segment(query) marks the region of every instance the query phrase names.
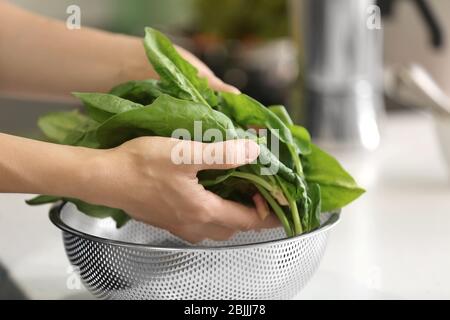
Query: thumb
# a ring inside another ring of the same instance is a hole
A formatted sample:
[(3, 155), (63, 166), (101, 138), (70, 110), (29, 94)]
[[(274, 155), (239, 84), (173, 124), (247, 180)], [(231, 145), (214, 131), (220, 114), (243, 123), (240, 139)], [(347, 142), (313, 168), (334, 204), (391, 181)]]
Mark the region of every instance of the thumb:
[(209, 78), (209, 83), (210, 87), (217, 91), (224, 92), (229, 92), (237, 94), (242, 93), (237, 88), (224, 82), (218, 78), (214, 76), (213, 76)]
[(253, 162), (259, 155), (260, 149), (257, 143), (251, 140), (241, 139), (237, 140), (230, 140), (222, 142), (212, 143), (202, 143), (202, 163), (196, 166), (196, 171), (211, 169), (222, 169), (224, 170), (238, 167)]

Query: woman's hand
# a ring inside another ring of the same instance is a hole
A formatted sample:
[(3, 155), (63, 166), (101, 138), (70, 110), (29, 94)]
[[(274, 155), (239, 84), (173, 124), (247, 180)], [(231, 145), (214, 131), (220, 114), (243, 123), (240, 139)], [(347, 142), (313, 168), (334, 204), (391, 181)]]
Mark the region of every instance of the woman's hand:
[[(119, 147), (108, 150), (92, 150), (96, 155), (86, 162), (86, 179), (79, 187), (80, 193), (77, 197), (89, 202), (123, 209), (135, 219), (169, 230), (170, 232), (191, 242), (197, 242), (203, 239), (225, 240), (239, 230), (257, 229), (278, 226), (277, 220), (271, 215), (265, 221), (261, 221), (254, 209), (222, 198), (204, 189), (198, 182), (196, 175), (199, 170), (212, 169), (227, 169), (248, 163), (257, 158), (259, 151), (258, 145), (251, 141), (245, 140), (229, 141), (215, 145), (223, 150), (222, 164), (175, 164), (171, 156), (174, 146), (202, 151), (211, 144), (156, 137), (141, 137), (125, 143)], [(229, 155), (245, 154), (245, 157), (232, 163), (226, 163)]]
[[(0, 156), (0, 192), (46, 194), (80, 199), (90, 203), (123, 209), (135, 219), (163, 228), (191, 242), (197, 242), (206, 238), (221, 240), (227, 239), (239, 230), (257, 229), (278, 226), (279, 222), (272, 214), (262, 222), (254, 208), (250, 208), (238, 203), (226, 200), (206, 190), (199, 184), (196, 176), (198, 171), (208, 169), (229, 169), (252, 162), (258, 157), (259, 147), (255, 142), (248, 140), (233, 140), (211, 144), (158, 137), (142, 137), (129, 141), (118, 147), (106, 150), (93, 149), (54, 144), (7, 135), (0, 133), (0, 150), (9, 150)], [(180, 163), (180, 150), (184, 150), (189, 157)]]
[[(0, 20), (6, 27), (0, 29), (0, 68), (1, 72), (0, 83), (0, 95), (35, 99), (52, 100), (75, 101), (70, 93), (74, 91), (83, 92), (107, 92), (116, 85), (131, 80), (157, 78), (157, 75), (149, 63), (141, 39), (136, 37), (106, 32), (84, 26), (78, 30), (68, 30), (64, 22), (37, 15), (15, 6), (6, 1), (0, 1)], [(238, 92), (237, 89), (224, 83), (214, 75), (211, 70), (191, 53), (181, 48), (177, 48), (181, 55), (198, 69), (200, 75), (207, 78), (211, 87), (218, 91), (227, 91)]]
[(211, 88), (217, 91), (231, 92), (236, 93), (241, 93), (238, 89), (230, 85), (225, 83), (219, 78), (200, 60), (194, 55), (188, 51), (180, 47), (176, 47), (178, 51), (183, 57), (185, 59), (198, 69), (199, 75), (206, 78)]

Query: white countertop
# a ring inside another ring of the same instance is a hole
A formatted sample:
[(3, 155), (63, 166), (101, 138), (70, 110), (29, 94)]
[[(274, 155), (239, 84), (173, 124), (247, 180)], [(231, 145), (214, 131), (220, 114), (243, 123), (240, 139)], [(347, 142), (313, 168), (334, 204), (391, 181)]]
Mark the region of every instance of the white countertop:
[[(368, 192), (358, 201), (343, 210), (341, 222), (333, 231), (323, 260), (317, 273), (298, 298), (309, 299), (385, 298), (389, 299), (450, 298), (450, 185), (434, 132), (431, 118), (423, 114), (391, 115), (385, 122), (382, 146), (376, 152), (364, 155), (348, 154), (338, 156)], [(23, 202), (28, 196), (0, 194), (0, 259), (7, 267), (14, 278), (30, 298), (39, 299), (91, 298), (85, 289), (68, 289), (66, 283), (70, 277), (70, 266), (65, 256), (60, 233), (47, 219), (48, 206), (29, 207)]]

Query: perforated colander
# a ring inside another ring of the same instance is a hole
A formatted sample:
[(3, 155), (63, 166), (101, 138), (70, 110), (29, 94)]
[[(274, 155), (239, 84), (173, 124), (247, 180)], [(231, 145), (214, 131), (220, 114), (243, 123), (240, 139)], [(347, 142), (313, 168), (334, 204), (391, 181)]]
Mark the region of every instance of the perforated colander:
[(324, 214), (320, 228), (310, 233), (287, 239), (282, 228), (237, 233), (232, 239), (225, 241), (215, 241), (207, 240), (195, 245), (190, 244), (174, 236), (168, 232), (136, 221), (131, 221), (118, 230), (112, 220), (91, 218), (78, 211), (72, 204), (67, 203), (54, 207), (50, 213), (50, 220), (63, 231), (63, 240), (69, 260), (78, 271), (83, 282), (90, 292), (99, 298), (108, 299), (289, 299), (299, 293), (317, 269), (325, 249), (329, 232), (339, 219), (339, 213)]

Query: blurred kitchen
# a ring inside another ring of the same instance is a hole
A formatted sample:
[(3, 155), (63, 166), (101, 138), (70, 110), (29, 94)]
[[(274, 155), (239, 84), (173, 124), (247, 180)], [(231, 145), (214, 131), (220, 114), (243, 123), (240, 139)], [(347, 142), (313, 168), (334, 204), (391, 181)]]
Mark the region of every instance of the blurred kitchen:
[[(96, 0), (17, 0), (10, 1), (35, 12), (61, 19), (67, 19), (66, 7), (73, 4), (80, 6), (82, 26), (92, 26), (112, 31), (143, 36), (143, 26), (152, 26), (171, 36), (172, 40), (199, 56), (220, 78), (267, 105), (284, 103), (296, 121), (306, 126), (319, 144), (336, 155), (367, 191), (361, 199), (343, 210), (342, 221), (334, 231), (319, 271), (298, 298), (303, 299), (366, 299), (450, 299), (450, 182), (450, 0), (224, 0), (220, 1), (204, 0)], [(59, 232), (47, 219), (47, 207), (26, 207), (24, 195), (0, 195), (0, 260), (8, 270), (0, 271), (0, 298), (17, 297), (39, 299), (90, 298), (85, 289), (69, 287), (71, 270), (64, 254)], [(39, 138), (35, 119), (44, 112), (72, 108), (74, 104), (48, 103), (1, 98), (0, 103), (0, 132)]]

